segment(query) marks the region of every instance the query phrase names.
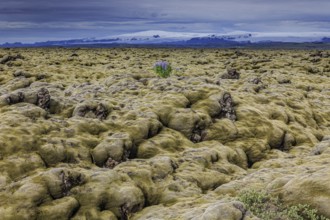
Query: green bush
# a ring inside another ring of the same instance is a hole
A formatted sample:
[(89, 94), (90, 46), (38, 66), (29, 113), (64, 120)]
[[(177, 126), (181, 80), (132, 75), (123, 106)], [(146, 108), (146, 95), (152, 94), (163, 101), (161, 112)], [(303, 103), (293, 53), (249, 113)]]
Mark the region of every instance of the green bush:
[(247, 191), (242, 193), (238, 195), (238, 200), (244, 203), (247, 210), (251, 211), (254, 215), (264, 220), (275, 220), (273, 219), (280, 220), (330, 220), (323, 216), (318, 214), (317, 210), (312, 208), (308, 205), (299, 204), (292, 206), (286, 206), (279, 201), (278, 197), (272, 197), (264, 192), (258, 192), (253, 190), (251, 191)]
[(171, 65), (168, 62), (164, 61), (159, 61), (157, 62), (156, 62), (154, 66), (154, 70), (156, 73), (158, 75), (163, 78), (165, 78), (169, 77), (172, 71)]

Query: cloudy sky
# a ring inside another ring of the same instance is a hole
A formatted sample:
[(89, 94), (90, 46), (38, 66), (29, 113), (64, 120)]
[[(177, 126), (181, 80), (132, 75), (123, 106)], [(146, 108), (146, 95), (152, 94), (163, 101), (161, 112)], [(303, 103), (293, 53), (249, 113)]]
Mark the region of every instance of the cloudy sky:
[(22, 42), (30, 42), (63, 39), (98, 37), (148, 30), (160, 30), (169, 31), (223, 33), (235, 31), (262, 32), (293, 32), (298, 34), (302, 32), (330, 32), (330, 0), (325, 0), (0, 0), (0, 43), (21, 41)]

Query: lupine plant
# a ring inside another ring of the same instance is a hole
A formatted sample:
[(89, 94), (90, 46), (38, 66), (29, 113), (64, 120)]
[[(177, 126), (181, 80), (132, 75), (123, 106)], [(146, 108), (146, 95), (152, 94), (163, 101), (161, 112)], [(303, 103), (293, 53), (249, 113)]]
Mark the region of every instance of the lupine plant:
[(154, 70), (160, 77), (165, 78), (169, 77), (172, 71), (172, 69), (169, 63), (165, 61), (159, 61), (157, 62), (156, 62), (154, 66)]

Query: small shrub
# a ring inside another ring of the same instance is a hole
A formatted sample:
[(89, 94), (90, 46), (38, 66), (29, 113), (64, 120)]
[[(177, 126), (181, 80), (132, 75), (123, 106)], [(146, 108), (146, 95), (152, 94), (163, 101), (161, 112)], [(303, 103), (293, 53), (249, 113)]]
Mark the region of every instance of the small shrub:
[(165, 78), (169, 77), (172, 71), (172, 69), (169, 63), (165, 61), (159, 61), (157, 62), (156, 62), (154, 66), (154, 70), (156, 73), (158, 75), (163, 78)]
[(295, 206), (291, 206), (284, 210), (284, 213), (290, 218), (288, 219), (301, 220), (327, 220), (329, 219), (325, 217), (320, 215), (319, 216), (316, 209), (313, 209), (308, 205), (299, 204)]
[(251, 191), (247, 191), (242, 193), (238, 196), (238, 200), (244, 203), (247, 209), (251, 211), (254, 215), (264, 220), (274, 220), (272, 219), (281, 220), (330, 220), (323, 216), (318, 214), (316, 209), (311, 208), (309, 205), (304, 205), (300, 204), (292, 206), (286, 206), (279, 201), (278, 197), (272, 197), (264, 192), (258, 192), (253, 190)]

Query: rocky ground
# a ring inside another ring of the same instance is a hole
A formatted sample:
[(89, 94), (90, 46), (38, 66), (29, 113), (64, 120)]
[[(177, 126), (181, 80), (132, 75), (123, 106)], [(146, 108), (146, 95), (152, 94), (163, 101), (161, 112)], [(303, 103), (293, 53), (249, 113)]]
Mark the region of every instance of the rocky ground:
[[(285, 205), (307, 204), (330, 219), (330, 51), (240, 50), (209, 49), (75, 49), (52, 48), (48, 49), (0, 49), (0, 215), (2, 219), (170, 219), (214, 219), (237, 220), (259, 219), (237, 197), (241, 192), (250, 190), (263, 191), (280, 199)], [(172, 64), (173, 72), (169, 78), (159, 78), (152, 70), (153, 64), (160, 60), (165, 60)]]

